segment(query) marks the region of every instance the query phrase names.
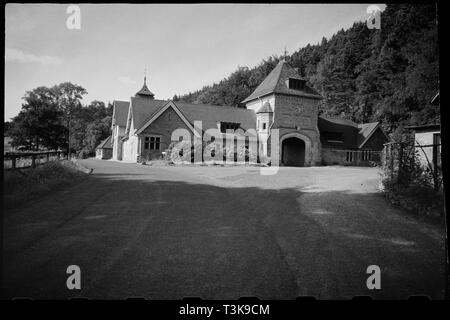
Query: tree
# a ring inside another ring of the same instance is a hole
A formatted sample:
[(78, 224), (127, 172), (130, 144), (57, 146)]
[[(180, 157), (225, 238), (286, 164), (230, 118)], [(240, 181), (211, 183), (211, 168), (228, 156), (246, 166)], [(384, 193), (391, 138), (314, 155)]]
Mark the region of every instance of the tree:
[(62, 112), (67, 132), (66, 137), (67, 145), (67, 149), (70, 154), (73, 150), (71, 143), (71, 137), (73, 130), (71, 127), (72, 123), (72, 118), (77, 115), (80, 110), (82, 106), (81, 101), (83, 97), (87, 92), (84, 88), (78, 85), (69, 82), (65, 82), (51, 88), (56, 92), (58, 107)]
[(57, 98), (54, 90), (46, 87), (39, 87), (27, 92), (23, 98), (26, 102), (22, 105), (22, 109), (17, 116), (13, 118), (10, 132), (13, 139), (11, 143), (15, 146), (24, 145), (29, 149), (38, 150), (42, 148), (56, 149), (61, 146), (62, 139), (65, 133), (65, 129), (61, 121), (62, 114), (57, 105)]
[(95, 121), (88, 124), (86, 128), (86, 139), (85, 148), (90, 154), (94, 154), (95, 149), (100, 142), (107, 138), (111, 133), (111, 126), (112, 116), (107, 116), (102, 119), (95, 120)]
[[(324, 98), (321, 102), (320, 110), (325, 116), (344, 117), (358, 122), (381, 121), (384, 129), (389, 133), (404, 125), (434, 123), (439, 121), (439, 108), (431, 105), (430, 100), (439, 89), (439, 62), (436, 14), (436, 6), (432, 4), (388, 4), (381, 17), (382, 25), (380, 30), (368, 29), (364, 22), (357, 22), (349, 29), (339, 31), (328, 40), (324, 38), (316, 45), (309, 44), (288, 56), (287, 60)], [(204, 87), (200, 90), (178, 97), (181, 101), (223, 105), (235, 105), (246, 98), (263, 80), (279, 61), (279, 57), (271, 56), (252, 69), (239, 68), (222, 81)]]

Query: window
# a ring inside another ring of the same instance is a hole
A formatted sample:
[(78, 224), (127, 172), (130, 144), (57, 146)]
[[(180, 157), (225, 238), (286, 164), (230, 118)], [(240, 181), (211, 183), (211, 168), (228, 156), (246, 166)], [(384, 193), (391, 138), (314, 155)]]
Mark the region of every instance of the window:
[(298, 90), (303, 90), (304, 88), (305, 81), (300, 79), (289, 78), (289, 89)]
[(362, 151), (361, 152), (362, 156), (362, 160), (364, 161), (368, 161), (372, 160), (372, 154), (370, 150), (364, 150)]
[(326, 142), (335, 143), (343, 143), (343, 139), (342, 134), (341, 132), (326, 132), (326, 131), (320, 134), (328, 141)]
[(150, 137), (150, 150), (160, 150), (160, 137)]
[(263, 122), (262, 127), (263, 130), (267, 129), (266, 128), (266, 124), (267, 123)]
[(354, 160), (354, 152), (351, 151), (347, 151), (346, 154), (346, 161), (349, 162), (353, 162)]
[(225, 134), (226, 130), (233, 129), (231, 130), (236, 130), (240, 127), (240, 123), (224, 122), (220, 122), (220, 131)]
[(149, 137), (145, 137), (144, 140), (144, 150), (149, 150), (147, 149), (154, 150), (160, 150), (160, 137), (156, 137), (153, 136)]

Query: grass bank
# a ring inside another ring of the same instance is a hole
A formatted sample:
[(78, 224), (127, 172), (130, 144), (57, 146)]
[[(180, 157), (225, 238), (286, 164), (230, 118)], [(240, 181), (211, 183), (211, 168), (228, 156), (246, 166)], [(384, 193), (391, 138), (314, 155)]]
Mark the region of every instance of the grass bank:
[(63, 161), (54, 161), (32, 168), (16, 171), (4, 171), (4, 207), (9, 208), (16, 207), (35, 199), (44, 196), (49, 193), (55, 192), (78, 183), (87, 177), (87, 174), (80, 171), (75, 164), (70, 161), (65, 160)]

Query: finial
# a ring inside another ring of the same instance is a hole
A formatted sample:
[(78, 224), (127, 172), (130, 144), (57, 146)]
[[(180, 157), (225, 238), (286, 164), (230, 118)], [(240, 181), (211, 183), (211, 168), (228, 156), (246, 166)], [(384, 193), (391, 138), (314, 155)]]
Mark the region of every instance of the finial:
[(287, 48), (285, 45), (284, 54), (283, 60), (286, 61), (287, 55)]
[(144, 72), (144, 84), (146, 84), (146, 76), (147, 70), (145, 67)]

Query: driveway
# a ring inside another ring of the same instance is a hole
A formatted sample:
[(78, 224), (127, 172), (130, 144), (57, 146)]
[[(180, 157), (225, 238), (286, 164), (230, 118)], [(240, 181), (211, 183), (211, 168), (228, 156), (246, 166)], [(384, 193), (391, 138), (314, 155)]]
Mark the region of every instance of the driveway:
[[(428, 295), (432, 298), (443, 298), (445, 283), (445, 268), (444, 229), (418, 222), (392, 206), (378, 193), (379, 174), (376, 168), (335, 167), (283, 168), (274, 176), (261, 176), (257, 167), (151, 166), (90, 159), (82, 161), (84, 165), (94, 169), (93, 174), (81, 183), (4, 214), (4, 296), (9, 297), (62, 298), (72, 297), (111, 298), (142, 297), (150, 299), (179, 299), (185, 297), (201, 297), (207, 299), (235, 299), (245, 296), (254, 296), (265, 299), (294, 299), (299, 296), (313, 296), (317, 298), (350, 298), (356, 295), (370, 295), (376, 298), (405, 298), (414, 294)], [(81, 290), (70, 291), (66, 287), (66, 267), (77, 264), (81, 269)], [(381, 290), (367, 290), (368, 265), (378, 265), (381, 270)]]

